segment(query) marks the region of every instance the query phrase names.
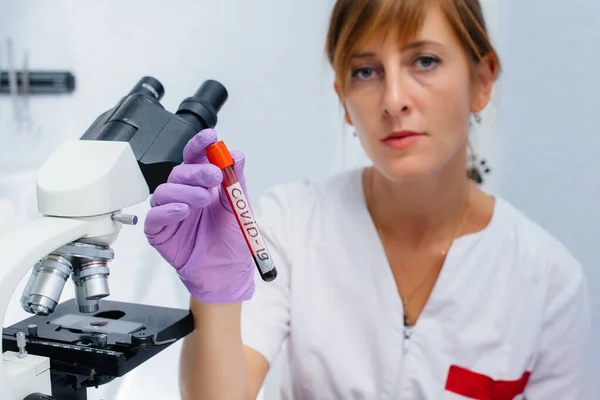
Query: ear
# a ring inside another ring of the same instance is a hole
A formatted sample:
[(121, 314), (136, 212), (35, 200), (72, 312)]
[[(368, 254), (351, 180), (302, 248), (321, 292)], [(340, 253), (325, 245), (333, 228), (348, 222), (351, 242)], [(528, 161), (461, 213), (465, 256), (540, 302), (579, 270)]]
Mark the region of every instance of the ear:
[(353, 124), (349, 115), (345, 107), (344, 106), (345, 116), (345, 121), (346, 121), (348, 125), (353, 126)]
[(474, 77), (475, 81), (472, 109), (473, 112), (479, 112), (487, 106), (491, 98), (493, 85), (496, 80), (498, 72), (498, 67), (496, 62), (488, 55), (487, 55), (476, 65)]
[(344, 108), (345, 119), (346, 123), (352, 126), (353, 124), (350, 117), (348, 112), (347, 109), (343, 103), (342, 98), (340, 92), (340, 87), (338, 82), (336, 81), (334, 84), (334, 89), (339, 98), (341, 103)]

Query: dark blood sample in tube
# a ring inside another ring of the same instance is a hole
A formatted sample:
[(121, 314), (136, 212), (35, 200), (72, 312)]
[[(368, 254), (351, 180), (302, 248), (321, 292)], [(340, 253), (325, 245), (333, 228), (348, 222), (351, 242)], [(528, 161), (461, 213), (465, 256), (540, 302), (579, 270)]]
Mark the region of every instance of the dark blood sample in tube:
[(210, 163), (220, 168), (223, 173), (223, 180), (222, 185), (241, 230), (244, 235), (246, 242), (254, 260), (256, 266), (263, 280), (269, 282), (274, 280), (277, 276), (277, 272), (270, 254), (251, 210), (249, 204), (236, 175), (232, 167), (234, 163), (232, 158), (224, 142), (220, 141), (211, 145), (206, 148), (206, 154)]

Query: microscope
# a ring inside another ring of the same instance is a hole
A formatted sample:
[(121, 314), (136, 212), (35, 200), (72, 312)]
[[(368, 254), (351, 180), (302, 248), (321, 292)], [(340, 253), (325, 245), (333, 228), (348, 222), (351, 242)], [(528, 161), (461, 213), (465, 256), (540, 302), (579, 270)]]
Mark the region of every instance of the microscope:
[[(206, 80), (193, 95), (182, 102), (174, 115), (159, 104), (164, 94), (163, 84), (151, 77), (144, 77), (113, 108), (101, 114), (79, 140), (68, 141), (59, 146), (39, 169), (36, 183), (38, 207), (41, 217), (0, 239), (0, 321), (4, 321), (10, 299), (21, 279), (32, 270), (20, 301), (22, 308), (33, 316), (3, 329), (0, 363), (0, 400), (86, 400), (88, 387), (97, 387), (124, 375), (194, 330), (191, 311), (105, 300), (109, 293), (109, 262), (115, 258), (111, 247), (123, 226), (137, 224), (137, 216), (123, 214), (123, 209), (146, 200), (160, 184), (166, 182), (171, 170), (183, 161), (183, 148), (198, 131), (216, 126), (218, 112), (229, 96), (220, 82)], [(60, 297), (70, 277), (75, 293), (74, 299), (60, 303)], [(27, 248), (26, 252), (14, 251)]]

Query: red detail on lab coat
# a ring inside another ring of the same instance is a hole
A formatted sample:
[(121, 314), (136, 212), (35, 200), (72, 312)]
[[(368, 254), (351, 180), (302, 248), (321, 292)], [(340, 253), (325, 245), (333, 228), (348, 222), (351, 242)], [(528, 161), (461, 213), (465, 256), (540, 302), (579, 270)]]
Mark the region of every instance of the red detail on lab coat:
[(520, 379), (512, 381), (493, 380), (492, 378), (457, 366), (451, 366), (448, 375), (445, 390), (473, 399), (482, 400), (511, 400), (518, 395), (523, 393), (531, 373), (526, 371)]

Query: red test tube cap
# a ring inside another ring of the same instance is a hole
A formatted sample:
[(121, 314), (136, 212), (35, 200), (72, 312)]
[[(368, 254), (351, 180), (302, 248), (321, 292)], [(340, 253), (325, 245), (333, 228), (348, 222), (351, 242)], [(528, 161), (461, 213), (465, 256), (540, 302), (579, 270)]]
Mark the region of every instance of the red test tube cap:
[(222, 170), (231, 166), (235, 163), (234, 162), (228, 149), (223, 141), (219, 141), (207, 147), (205, 150), (207, 157), (210, 163), (217, 166)]

